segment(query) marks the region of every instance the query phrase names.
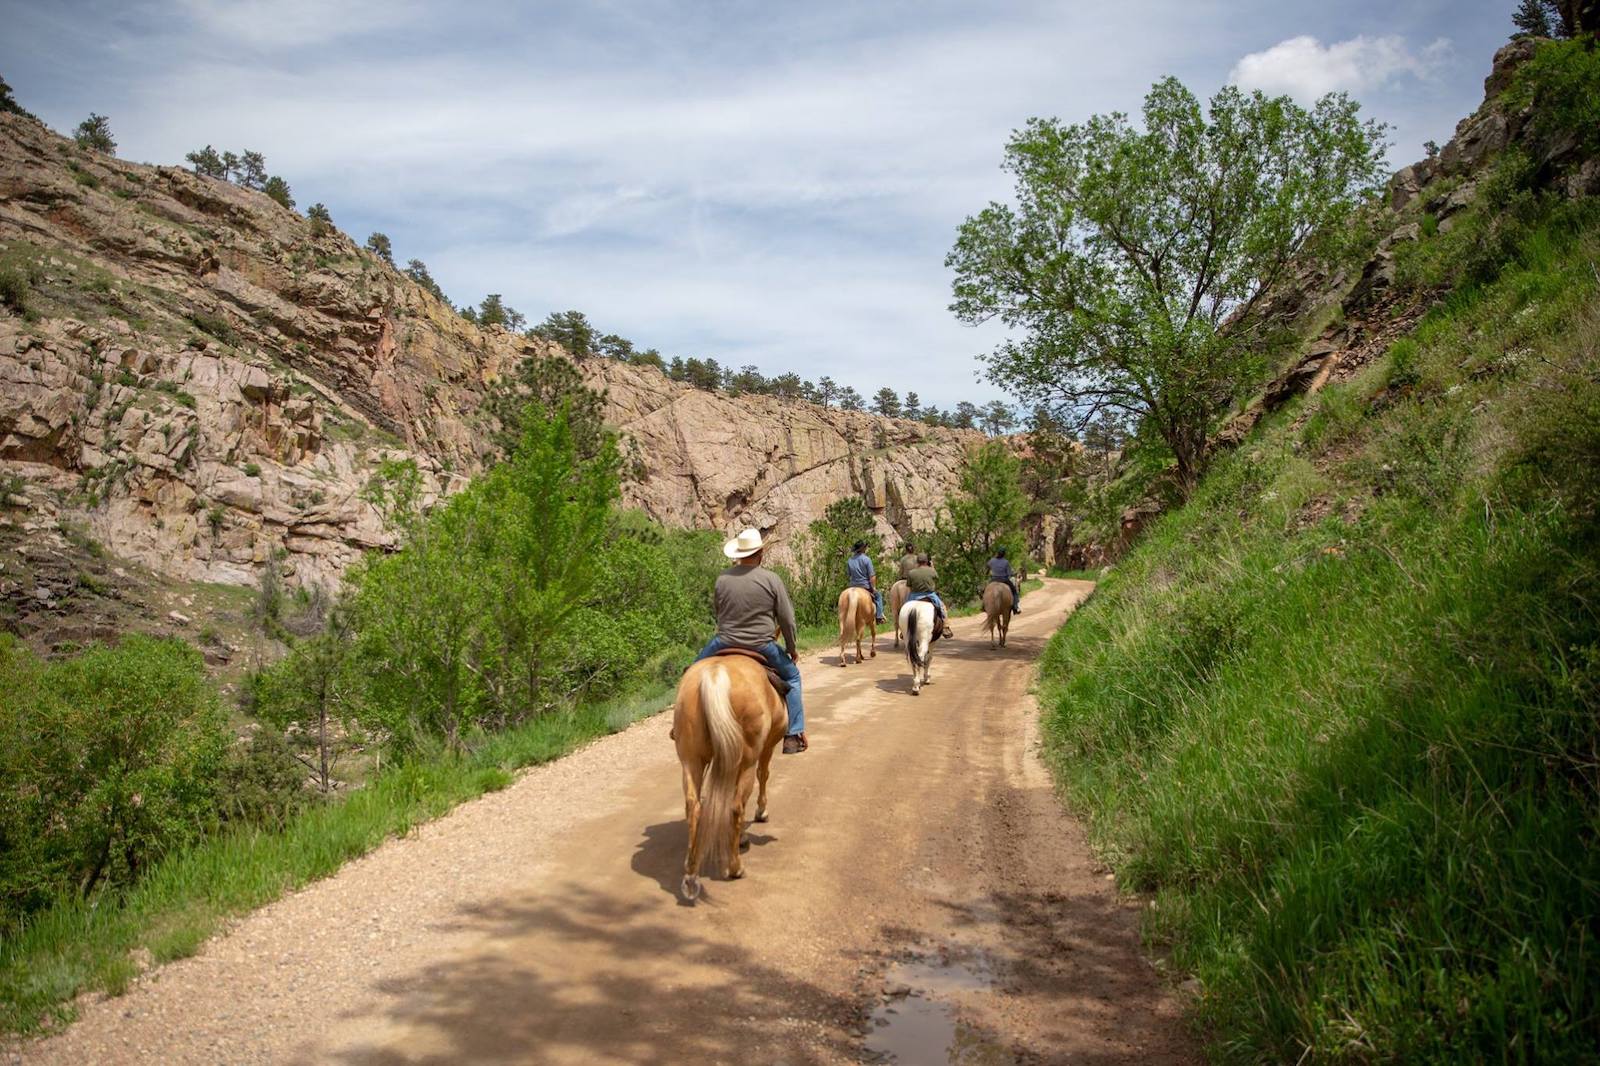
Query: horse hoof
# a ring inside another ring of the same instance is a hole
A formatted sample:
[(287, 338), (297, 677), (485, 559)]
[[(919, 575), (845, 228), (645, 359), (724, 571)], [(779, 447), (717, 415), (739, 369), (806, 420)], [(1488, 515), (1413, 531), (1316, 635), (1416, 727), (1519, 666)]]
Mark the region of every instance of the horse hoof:
[(763, 810), (756, 814), (754, 820), (757, 823), (766, 823), (769, 819), (769, 815), (767, 811)]
[(728, 873), (728, 879), (733, 880), (742, 879), (745, 875), (745, 871), (741, 867), (737, 869), (730, 869)]
[(692, 902), (696, 900), (700, 893), (700, 884), (697, 877), (689, 876), (684, 876), (681, 887), (681, 894), (686, 901)]

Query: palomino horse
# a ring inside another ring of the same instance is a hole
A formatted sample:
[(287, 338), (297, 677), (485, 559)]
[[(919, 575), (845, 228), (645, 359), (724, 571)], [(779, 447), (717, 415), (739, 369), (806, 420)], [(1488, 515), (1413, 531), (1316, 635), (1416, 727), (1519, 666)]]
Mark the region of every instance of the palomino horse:
[(895, 634), (894, 647), (899, 648), (903, 632), (900, 617), (901, 610), (909, 596), (909, 586), (906, 580), (902, 579), (895, 582), (889, 593), (888, 599), (890, 616), (895, 619)]
[(865, 588), (850, 587), (843, 590), (838, 601), (838, 612), (840, 631), (841, 666), (847, 666), (846, 645), (851, 640), (855, 640), (857, 664), (864, 661), (862, 646), (862, 634), (870, 631), (870, 657), (876, 657), (876, 607), (872, 593)]
[(771, 758), (787, 727), (786, 705), (769, 682), (764, 664), (741, 654), (714, 656), (690, 665), (676, 692), (672, 734), (682, 767), (688, 835), (688, 846), (681, 889), (684, 898), (693, 902), (700, 893), (699, 873), (708, 855), (716, 871), (725, 860), (729, 879), (743, 876), (739, 845), (744, 828), (744, 815), (753, 785), (760, 782), (754, 821), (767, 820), (767, 789)]
[(985, 587), (982, 599), (982, 605), (986, 615), (984, 628), (991, 638), (991, 647), (1005, 647), (1013, 606), (1013, 594), (1009, 585), (1000, 581), (991, 581)]
[(897, 624), (904, 629), (906, 640), (906, 652), (912, 675), (911, 688), (913, 695), (920, 695), (921, 686), (930, 683), (931, 645), (934, 636), (935, 612), (933, 604), (926, 600), (913, 600), (905, 603), (897, 616)]

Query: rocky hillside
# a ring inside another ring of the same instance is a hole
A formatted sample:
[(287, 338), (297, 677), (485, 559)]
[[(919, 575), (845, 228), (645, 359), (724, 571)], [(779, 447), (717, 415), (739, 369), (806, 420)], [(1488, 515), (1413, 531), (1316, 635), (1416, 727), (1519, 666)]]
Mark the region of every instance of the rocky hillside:
[[(87, 151), (23, 117), (0, 113), (0, 277), (7, 278), (0, 328), (0, 523), (32, 544), (75, 532), (170, 577), (245, 585), (273, 562), (292, 584), (330, 584), (365, 550), (385, 543), (386, 532), (361, 493), (380, 461), (415, 458), (432, 493), (452, 491), (484, 462), (490, 427), (480, 409), (487, 387), (523, 358), (559, 349), (497, 328), (481, 329), (335, 228), (319, 226), (257, 192), (175, 167), (138, 165)], [(924, 527), (951, 486), (964, 451), (979, 435), (761, 397), (726, 397), (673, 382), (651, 368), (586, 359), (581, 372), (607, 395), (607, 418), (637, 442), (641, 464), (625, 498), (665, 524), (721, 529), (756, 524), (782, 542), (842, 495), (858, 494), (881, 516), (885, 533)]]

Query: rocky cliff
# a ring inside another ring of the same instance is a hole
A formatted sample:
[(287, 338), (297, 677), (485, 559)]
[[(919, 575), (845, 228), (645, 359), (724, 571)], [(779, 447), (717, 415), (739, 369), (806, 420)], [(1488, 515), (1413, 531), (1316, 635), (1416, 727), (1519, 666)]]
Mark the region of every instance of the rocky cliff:
[[(0, 113), (0, 504), (0, 523), (35, 540), (79, 529), (115, 553), (174, 577), (244, 585), (272, 563), (295, 583), (331, 583), (365, 550), (386, 543), (387, 534), (361, 491), (384, 459), (413, 458), (434, 494), (457, 489), (485, 461), (490, 424), (481, 407), (487, 388), (521, 359), (560, 349), (498, 328), (481, 329), (335, 228), (323, 227), (253, 191), (178, 168), (135, 164), (90, 152), (20, 116)], [(885, 533), (928, 526), (976, 435), (765, 397), (728, 397), (673, 382), (652, 368), (585, 359), (579, 369), (607, 398), (607, 419), (637, 443), (641, 465), (624, 498), (667, 525), (724, 529), (754, 523), (782, 542), (844, 495), (859, 494), (880, 517)]]

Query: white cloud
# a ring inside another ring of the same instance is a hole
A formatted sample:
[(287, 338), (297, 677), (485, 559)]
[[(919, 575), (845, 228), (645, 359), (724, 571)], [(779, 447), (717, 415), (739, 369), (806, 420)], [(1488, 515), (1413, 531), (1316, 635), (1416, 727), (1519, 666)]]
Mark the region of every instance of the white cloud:
[(1231, 70), (1228, 80), (1247, 89), (1259, 89), (1274, 94), (1287, 94), (1307, 102), (1330, 92), (1342, 90), (1357, 94), (1387, 85), (1404, 77), (1427, 79), (1435, 73), (1451, 52), (1451, 43), (1443, 37), (1415, 52), (1402, 37), (1393, 35), (1378, 37), (1360, 36), (1326, 45), (1314, 36), (1303, 35), (1286, 39), (1266, 50), (1245, 55)]

